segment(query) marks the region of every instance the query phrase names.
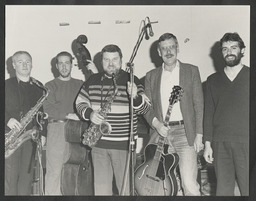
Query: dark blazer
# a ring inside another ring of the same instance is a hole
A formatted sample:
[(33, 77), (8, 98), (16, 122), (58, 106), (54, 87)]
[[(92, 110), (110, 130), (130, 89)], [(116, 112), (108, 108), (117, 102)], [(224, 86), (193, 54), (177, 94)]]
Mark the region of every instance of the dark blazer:
[[(180, 102), (180, 105), (185, 127), (187, 139), (190, 146), (193, 145), (196, 134), (203, 134), (203, 115), (204, 105), (202, 85), (198, 67), (180, 62), (180, 81), (179, 85), (183, 88), (184, 92)], [(161, 83), (162, 67), (159, 67), (150, 71), (146, 74), (145, 83), (145, 93), (148, 97), (152, 103), (152, 107), (150, 111), (144, 116), (151, 127), (151, 134), (155, 133), (152, 127), (152, 121), (155, 116), (159, 121), (163, 122), (163, 118), (161, 100), (160, 91)], [(156, 137), (156, 133), (152, 137)]]

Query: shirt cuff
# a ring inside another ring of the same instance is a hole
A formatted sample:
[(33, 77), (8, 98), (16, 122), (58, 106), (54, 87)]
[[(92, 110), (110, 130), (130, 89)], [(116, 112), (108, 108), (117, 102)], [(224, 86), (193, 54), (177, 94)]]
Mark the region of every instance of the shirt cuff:
[(144, 103), (145, 102), (144, 97), (143, 97), (140, 95), (138, 95), (134, 100), (134, 104), (133, 108), (135, 109), (139, 109)]
[(93, 111), (93, 109), (91, 108), (86, 108), (82, 113), (84, 119), (86, 120), (90, 120), (90, 116)]

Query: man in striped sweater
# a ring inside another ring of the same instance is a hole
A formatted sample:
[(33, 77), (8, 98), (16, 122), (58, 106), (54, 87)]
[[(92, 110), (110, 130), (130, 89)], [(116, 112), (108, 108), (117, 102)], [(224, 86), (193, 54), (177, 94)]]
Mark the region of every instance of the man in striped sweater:
[[(83, 85), (78, 95), (75, 103), (77, 111), (81, 118), (94, 124), (98, 125), (105, 121), (106, 121), (110, 124), (112, 128), (109, 135), (102, 136), (95, 146), (92, 147), (92, 157), (94, 169), (94, 185), (95, 195), (113, 195), (112, 184), (114, 174), (117, 188), (120, 194), (123, 182), (126, 163), (129, 146), (129, 140), (131, 125), (130, 107), (131, 85), (129, 81), (129, 73), (128, 73), (121, 69), (122, 63), (122, 53), (119, 47), (115, 45), (107, 45), (101, 50), (102, 62), (104, 72), (93, 74)], [(144, 94), (144, 87), (135, 75), (134, 80), (132, 97), (134, 102), (133, 107), (134, 114), (133, 117), (133, 128), (134, 138), (137, 139), (137, 124), (138, 122), (137, 115), (146, 113), (151, 105)], [(99, 109), (104, 107), (104, 105), (114, 93), (117, 86), (118, 91), (105, 120), (103, 116), (99, 114)], [(123, 193), (129, 196), (129, 180)], [(116, 81), (116, 85), (113, 83), (113, 73)]]

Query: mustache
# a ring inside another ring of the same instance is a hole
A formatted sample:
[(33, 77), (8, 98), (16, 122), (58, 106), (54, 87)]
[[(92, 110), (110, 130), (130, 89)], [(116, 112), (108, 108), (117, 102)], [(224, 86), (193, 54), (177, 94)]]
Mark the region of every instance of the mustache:
[(173, 54), (166, 54), (165, 57), (174, 56)]
[(237, 56), (233, 54), (229, 54), (231, 55), (227, 55), (226, 54), (225, 59), (230, 56), (231, 56), (235, 57), (236, 60)]

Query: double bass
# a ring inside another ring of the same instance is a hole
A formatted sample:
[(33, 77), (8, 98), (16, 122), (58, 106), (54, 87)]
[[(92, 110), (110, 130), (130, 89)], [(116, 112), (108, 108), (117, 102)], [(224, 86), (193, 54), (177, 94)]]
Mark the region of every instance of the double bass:
[[(173, 196), (177, 195), (178, 191), (178, 185), (175, 173), (174, 171), (178, 165), (179, 157), (177, 153), (168, 153), (168, 146), (170, 145), (165, 144), (166, 137), (159, 135), (158, 143), (154, 144), (149, 144), (145, 147), (144, 152), (145, 159), (144, 163), (139, 166), (135, 171), (135, 190), (138, 195), (159, 196)], [(169, 101), (169, 105), (167, 113), (164, 121), (164, 125), (168, 127), (168, 124), (170, 117), (173, 105), (180, 99), (183, 89), (179, 86), (174, 86)], [(153, 134), (158, 135), (157, 132)]]
[(80, 35), (73, 41), (72, 46), (72, 50), (77, 59), (79, 70), (80, 68), (85, 76), (85, 80), (87, 80), (93, 73), (92, 71), (87, 69), (87, 67), (86, 66), (90, 63), (86, 60), (91, 60), (91, 56), (89, 51), (88, 50), (85, 46), (85, 45), (88, 41), (87, 37), (84, 35)]
[[(87, 122), (80, 120), (81, 121), (69, 120), (65, 123), (65, 138), (66, 142), (68, 142), (65, 148), (65, 156), (62, 168), (61, 175), (61, 191), (63, 195), (93, 195), (93, 174), (91, 154), (91, 149), (81, 143), (81, 137), (84, 130), (88, 128), (89, 124)], [(91, 60), (90, 54), (86, 47), (82, 44), (87, 43), (87, 38), (85, 35), (81, 35), (76, 39), (75, 39), (72, 45), (72, 49), (76, 57), (79, 64), (79, 68), (85, 71), (85, 74), (87, 78), (92, 74), (86, 67), (88, 63), (86, 59)]]

